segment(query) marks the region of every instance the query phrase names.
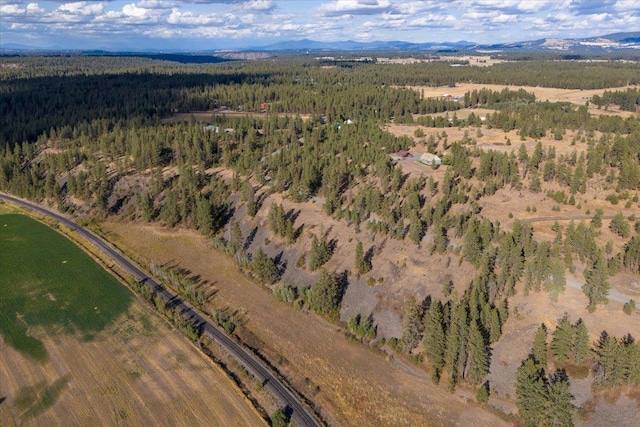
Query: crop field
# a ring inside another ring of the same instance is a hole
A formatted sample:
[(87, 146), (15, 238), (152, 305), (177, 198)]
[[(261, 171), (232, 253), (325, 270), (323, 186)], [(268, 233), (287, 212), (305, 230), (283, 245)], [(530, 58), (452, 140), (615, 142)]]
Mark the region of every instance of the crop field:
[(9, 208), (0, 205), (0, 285), (3, 295), (0, 301), (0, 425), (156, 425), (164, 423), (175, 425), (263, 425), (264, 421), (232, 381), (182, 336), (136, 300), (130, 292), (77, 247), (53, 230), (29, 217), (11, 213)]
[(128, 309), (132, 296), (116, 279), (105, 271), (86, 254), (69, 241), (63, 238), (50, 228), (24, 215), (11, 214), (0, 217), (0, 272), (0, 285), (3, 290), (3, 297), (0, 303), (0, 330), (6, 342), (18, 350), (38, 360), (44, 360), (47, 356), (42, 342), (28, 334), (28, 328), (44, 327), (49, 334), (64, 333), (79, 333), (83, 340), (90, 340), (117, 317)]

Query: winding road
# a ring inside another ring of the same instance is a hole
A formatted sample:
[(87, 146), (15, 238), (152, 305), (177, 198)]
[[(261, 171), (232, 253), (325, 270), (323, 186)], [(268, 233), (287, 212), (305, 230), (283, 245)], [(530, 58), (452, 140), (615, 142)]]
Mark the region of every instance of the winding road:
[(229, 336), (176, 294), (145, 273), (141, 268), (108, 244), (105, 240), (66, 217), (36, 204), (6, 194), (0, 193), (0, 200), (34, 211), (39, 214), (57, 221), (74, 231), (96, 247), (138, 280), (151, 285), (159, 295), (162, 295), (166, 302), (179, 311), (184, 318), (189, 320), (195, 325), (201, 327), (204, 334), (217, 342), (250, 373), (259, 381), (263, 383), (265, 388), (275, 397), (282, 406), (287, 407), (291, 410), (291, 420), (299, 427), (313, 427), (322, 425), (305, 407), (295, 393), (264, 365), (258, 358)]

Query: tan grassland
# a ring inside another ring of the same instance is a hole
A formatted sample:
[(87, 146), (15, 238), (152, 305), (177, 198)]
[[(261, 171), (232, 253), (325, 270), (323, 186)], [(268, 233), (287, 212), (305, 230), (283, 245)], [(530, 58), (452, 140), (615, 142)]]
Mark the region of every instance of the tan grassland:
[[(567, 102), (578, 105), (583, 105), (595, 95), (602, 95), (605, 90), (610, 91), (623, 91), (629, 88), (636, 88), (636, 86), (627, 86), (614, 88), (589, 90), (540, 87), (487, 84), (469, 83), (457, 83), (455, 87), (407, 86), (407, 87), (422, 93), (425, 98), (439, 98), (447, 94), (453, 97), (462, 97), (467, 92), (478, 90), (485, 88), (494, 91), (500, 91), (507, 89), (516, 91), (520, 89), (534, 93), (538, 101), (563, 102)], [(593, 114), (601, 114), (618, 115), (624, 117), (637, 116), (637, 113), (619, 110), (616, 106), (605, 109), (590, 104), (589, 112)], [(461, 111), (456, 112), (460, 118)]]
[(261, 345), (263, 352), (292, 383), (323, 409), (323, 414), (332, 425), (368, 426), (489, 425), (495, 426), (508, 425), (505, 421), (483, 408), (469, 402), (462, 389), (451, 395), (445, 388), (432, 385), (426, 373), (391, 357), (387, 358), (382, 354), (346, 339), (343, 332), (337, 326), (322, 320), (314, 314), (304, 313), (274, 298), (269, 290), (250, 281), (239, 271), (232, 259), (209, 248), (207, 240), (195, 232), (162, 228), (158, 226), (123, 223), (106, 223), (101, 226), (108, 234), (109, 240), (146, 259), (182, 268), (214, 285), (218, 291), (215, 298), (216, 305), (232, 307), (242, 313), (245, 321), (239, 333), (250, 336)]
[(177, 331), (173, 330), (151, 310), (134, 301), (127, 313), (89, 342), (82, 342), (76, 336), (60, 335), (49, 336), (42, 329), (31, 332), (44, 342), (49, 356), (46, 362), (36, 362), (19, 353), (0, 340), (0, 423), (4, 426), (122, 425), (133, 426), (167, 425), (178, 426), (258, 426), (266, 423), (234, 383), (214, 364)]
[(501, 91), (504, 89), (516, 90), (523, 89), (528, 92), (533, 92), (539, 101), (561, 102), (569, 102), (582, 105), (588, 100), (595, 95), (602, 95), (605, 90), (610, 91), (623, 91), (629, 88), (633, 88), (636, 86), (627, 86), (615, 88), (587, 90), (577, 89), (569, 89), (529, 86), (500, 85), (492, 84), (466, 83), (457, 83), (455, 87), (408, 86), (409, 88), (423, 92), (425, 97), (440, 97), (446, 93), (452, 95), (453, 97), (462, 96), (467, 92), (485, 88), (494, 91)]
[(407, 64), (428, 62), (441, 61), (445, 61), (453, 63), (460, 63), (466, 61), (468, 61), (470, 65), (484, 67), (506, 62), (509, 61), (494, 58), (488, 55), (482, 55), (478, 56), (474, 55), (466, 55), (462, 56), (445, 56), (431, 59), (413, 58), (387, 58), (381, 57), (377, 58), (378, 63), (397, 64)]

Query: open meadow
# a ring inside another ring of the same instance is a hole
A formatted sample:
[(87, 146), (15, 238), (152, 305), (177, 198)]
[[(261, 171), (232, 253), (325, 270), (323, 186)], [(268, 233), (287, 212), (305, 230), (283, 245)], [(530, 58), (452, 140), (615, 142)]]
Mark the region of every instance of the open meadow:
[(3, 206), (0, 216), (0, 284), (3, 296), (0, 302), (0, 417), (3, 425), (225, 425), (262, 425), (264, 421), (237, 387), (222, 372), (183, 337), (141, 303), (121, 284), (72, 243), (51, 229), (27, 216), (11, 213)]

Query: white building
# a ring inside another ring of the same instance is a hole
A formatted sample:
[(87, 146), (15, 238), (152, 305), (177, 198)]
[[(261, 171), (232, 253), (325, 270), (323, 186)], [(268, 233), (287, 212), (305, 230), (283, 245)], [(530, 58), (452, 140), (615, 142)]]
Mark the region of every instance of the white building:
[(441, 160), (437, 155), (430, 153), (425, 153), (420, 156), (420, 157), (419, 161), (424, 164), (426, 165), (433, 166), (437, 166), (441, 165), (442, 161)]

